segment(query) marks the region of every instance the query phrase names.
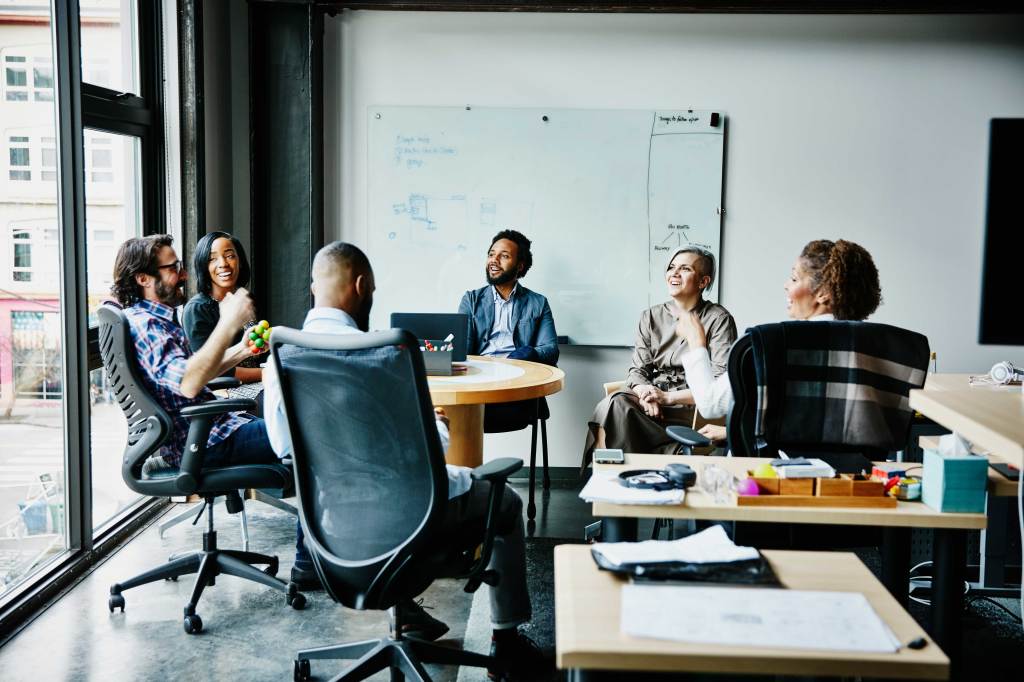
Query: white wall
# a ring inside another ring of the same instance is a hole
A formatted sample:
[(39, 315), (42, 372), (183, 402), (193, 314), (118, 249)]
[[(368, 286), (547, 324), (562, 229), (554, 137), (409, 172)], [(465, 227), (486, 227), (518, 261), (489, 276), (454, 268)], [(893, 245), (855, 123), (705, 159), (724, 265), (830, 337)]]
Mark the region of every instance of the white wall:
[[(1000, 359), (1024, 360), (1024, 347), (979, 347), (977, 336), (989, 118), (1024, 116), (1024, 21), (1021, 17), (913, 16), (588, 15), (485, 13), (413, 13), (360, 11), (327, 20), (325, 70), (326, 236), (366, 244), (366, 108), (371, 105), (447, 105), (715, 109), (728, 117), (721, 301), (732, 311), (740, 328), (784, 317), (783, 283), (801, 246), (813, 238), (848, 238), (871, 250), (881, 274), (885, 304), (872, 319), (917, 330), (928, 335), (941, 371), (983, 371)], [(623, 377), (630, 353), (622, 349), (563, 347), (566, 390), (553, 399), (550, 438), (553, 465), (570, 466), (578, 463), (587, 418), (601, 393), (601, 382)], [(528, 432), (487, 437), (487, 456), (528, 454)], [(426, 263), (423, 272), (410, 274), (410, 285), (430, 272)], [(536, 253), (536, 268), (544, 267), (544, 253)], [(452, 291), (453, 310), (461, 292)]]

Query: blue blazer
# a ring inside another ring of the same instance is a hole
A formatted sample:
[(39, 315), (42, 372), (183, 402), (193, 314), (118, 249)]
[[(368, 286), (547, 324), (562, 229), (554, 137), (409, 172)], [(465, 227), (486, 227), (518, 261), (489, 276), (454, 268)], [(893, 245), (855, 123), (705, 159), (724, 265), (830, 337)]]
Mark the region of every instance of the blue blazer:
[[(541, 362), (552, 366), (557, 365), (559, 350), (553, 316), (546, 297), (530, 290), (519, 284), (514, 293), (511, 320), (513, 339), (516, 350), (510, 357)], [(470, 316), (470, 327), (468, 350), (470, 354), (479, 354), (486, 344), (494, 323), (494, 303), (491, 285), (479, 289), (467, 291), (462, 298), (458, 311)], [(519, 350), (533, 348), (533, 353), (526, 351), (520, 355)]]

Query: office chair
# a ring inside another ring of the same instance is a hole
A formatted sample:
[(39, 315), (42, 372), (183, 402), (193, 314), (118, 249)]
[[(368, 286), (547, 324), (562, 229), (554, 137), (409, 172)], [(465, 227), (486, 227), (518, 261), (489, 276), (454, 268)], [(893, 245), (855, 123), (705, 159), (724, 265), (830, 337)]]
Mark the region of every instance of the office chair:
[[(734, 343), (729, 355), (727, 369), (734, 400), (726, 424), (729, 447), (734, 457), (777, 457), (780, 449), (791, 455), (825, 456), (841, 463), (854, 453), (870, 459), (884, 459), (889, 452), (904, 449), (913, 414), (908, 402), (909, 390), (923, 386), (930, 355), (927, 338), (918, 333), (883, 324), (845, 321), (799, 322), (766, 324), (752, 329)], [(773, 410), (765, 417), (770, 426), (760, 440), (755, 432), (759, 390), (755, 361), (754, 332), (775, 336), (775, 358), (805, 358), (778, 362), (783, 386), (771, 397)], [(840, 431), (829, 425), (842, 423), (843, 413), (851, 401), (872, 410), (866, 415), (872, 428), (850, 428)], [(847, 391), (857, 391), (857, 401), (847, 400)]]
[[(527, 517), (530, 522), (534, 521), (536, 515), (535, 492), (536, 464), (538, 423), (540, 427), (543, 468), (543, 475), (542, 484), (544, 490), (550, 490), (546, 421), (550, 418), (550, 412), (546, 399), (542, 397), (531, 401), (535, 403), (534, 415), (531, 420), (524, 423), (518, 423), (500, 424), (488, 423), (485, 411), (485, 433), (502, 433), (518, 431), (529, 427), (531, 431), (531, 443), (529, 477), (529, 487), (527, 509)], [(486, 405), (485, 410), (492, 406)]]
[[(291, 585), (275, 578), (278, 567), (278, 557), (243, 551), (218, 549), (212, 511), (217, 497), (225, 497), (229, 513), (243, 512), (244, 507), (238, 491), (243, 488), (286, 488), (292, 475), (287, 467), (279, 465), (242, 465), (203, 469), (203, 461), (210, 430), (217, 415), (250, 409), (252, 400), (215, 400), (183, 408), (180, 413), (190, 420), (188, 438), (179, 468), (162, 470), (152, 477), (142, 477), (142, 467), (147, 458), (157, 453), (171, 433), (172, 419), (148, 392), (138, 365), (128, 323), (122, 311), (112, 305), (102, 305), (98, 311), (100, 353), (114, 394), (128, 421), (128, 436), (122, 463), (122, 476), (129, 489), (144, 495), (162, 497), (197, 494), (203, 498), (207, 521), (202, 550), (175, 557), (162, 565), (111, 586), (108, 607), (112, 611), (125, 608), (124, 590), (163, 579), (174, 580), (183, 575), (197, 573), (194, 590), (184, 609), (184, 630), (190, 634), (200, 632), (204, 626), (195, 608), (206, 586), (212, 586), (217, 575), (228, 574), (262, 584), (287, 594), (287, 604), (298, 610), (305, 606), (305, 598)], [(251, 564), (267, 564), (262, 572)]]
[[(790, 456), (822, 457), (839, 472), (858, 471), (871, 461), (886, 460), (890, 452), (904, 449), (914, 413), (908, 403), (909, 390), (923, 385), (930, 355), (926, 336), (884, 324), (842, 321), (816, 322), (780, 322), (753, 328), (734, 343), (729, 355), (727, 369), (734, 400), (725, 423), (731, 455), (739, 457), (778, 457), (780, 449)], [(814, 548), (879, 545), (878, 529), (823, 526), (797, 527), (736, 523), (737, 541), (763, 546)], [(766, 389), (770, 411), (764, 416), (769, 427), (760, 438), (755, 434), (759, 391), (753, 334), (762, 333), (777, 340), (766, 347), (783, 374), (777, 390)], [(857, 428), (834, 428), (846, 423), (852, 408), (861, 418)], [(855, 409), (845, 397), (852, 392), (857, 396)]]
[(355, 335), (313, 334), (277, 326), (270, 337), (271, 357), (277, 371), (293, 450), (294, 471), (300, 519), (317, 574), (331, 598), (354, 610), (389, 610), (392, 622), (388, 637), (299, 651), (294, 662), (295, 680), (308, 680), (313, 659), (359, 659), (334, 680), (361, 680), (388, 668), (395, 679), (429, 680), (423, 662), (493, 668), (499, 664), (488, 656), (404, 638), (395, 605), (420, 594), (439, 576), (466, 579), (466, 591), (473, 592), (483, 583), (495, 585), (501, 577), (488, 567), (495, 534), (493, 525), (509, 475), (523, 466), (522, 460), (506, 457), (473, 469), (473, 480), (490, 482), (489, 512), (478, 558), (473, 557), (482, 537), (454, 545), (444, 528), (448, 504), (448, 481), (421, 355), (415, 337), (402, 329)]

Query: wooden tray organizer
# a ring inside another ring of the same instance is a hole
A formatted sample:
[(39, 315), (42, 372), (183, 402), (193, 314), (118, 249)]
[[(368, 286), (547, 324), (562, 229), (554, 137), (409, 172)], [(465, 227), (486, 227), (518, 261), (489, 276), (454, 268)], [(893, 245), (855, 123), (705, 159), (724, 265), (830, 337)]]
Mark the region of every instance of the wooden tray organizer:
[(829, 479), (819, 478), (792, 479), (774, 478), (756, 478), (749, 471), (747, 475), (757, 482), (760, 494), (755, 496), (737, 496), (737, 506), (841, 507), (846, 508), (893, 508), (897, 506), (897, 499), (886, 495), (883, 483), (859, 474), (841, 474), (836, 478)]

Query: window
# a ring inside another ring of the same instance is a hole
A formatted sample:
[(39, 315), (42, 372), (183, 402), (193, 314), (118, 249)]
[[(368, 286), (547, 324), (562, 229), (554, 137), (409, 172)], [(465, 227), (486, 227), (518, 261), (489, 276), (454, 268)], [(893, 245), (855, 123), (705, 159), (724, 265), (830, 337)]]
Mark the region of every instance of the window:
[(41, 180), (51, 182), (57, 180), (57, 174), (56, 170), (57, 164), (56, 137), (41, 137), (41, 172), (40, 170)]
[(31, 170), (29, 140), (29, 136), (9, 136), (9, 176), (11, 180), (20, 181), (27, 181), (31, 180)]
[(30, 56), (14, 54), (6, 54), (3, 58), (4, 70), (5, 100), (11, 102), (52, 102), (54, 83), (52, 60), (47, 56)]
[(60, 342), (61, 334), (59, 312), (12, 311), (11, 316), (12, 333), (11, 354), (16, 396), (48, 400), (58, 400), (62, 398), (62, 375)]
[(4, 57), (5, 73), (5, 79), (6, 101), (28, 101), (27, 72), (27, 58), (23, 56), (13, 56), (9, 55)]
[(88, 136), (87, 141), (87, 154), (86, 158), (87, 178), (88, 182), (97, 182), (110, 183), (114, 181), (112, 139), (108, 137)]
[(32, 282), (55, 292), (59, 285), (58, 265), (59, 261), (59, 239), (57, 229), (50, 223), (45, 227), (30, 222), (25, 224), (15, 224), (11, 230), (12, 260), (12, 281), (17, 282)]

